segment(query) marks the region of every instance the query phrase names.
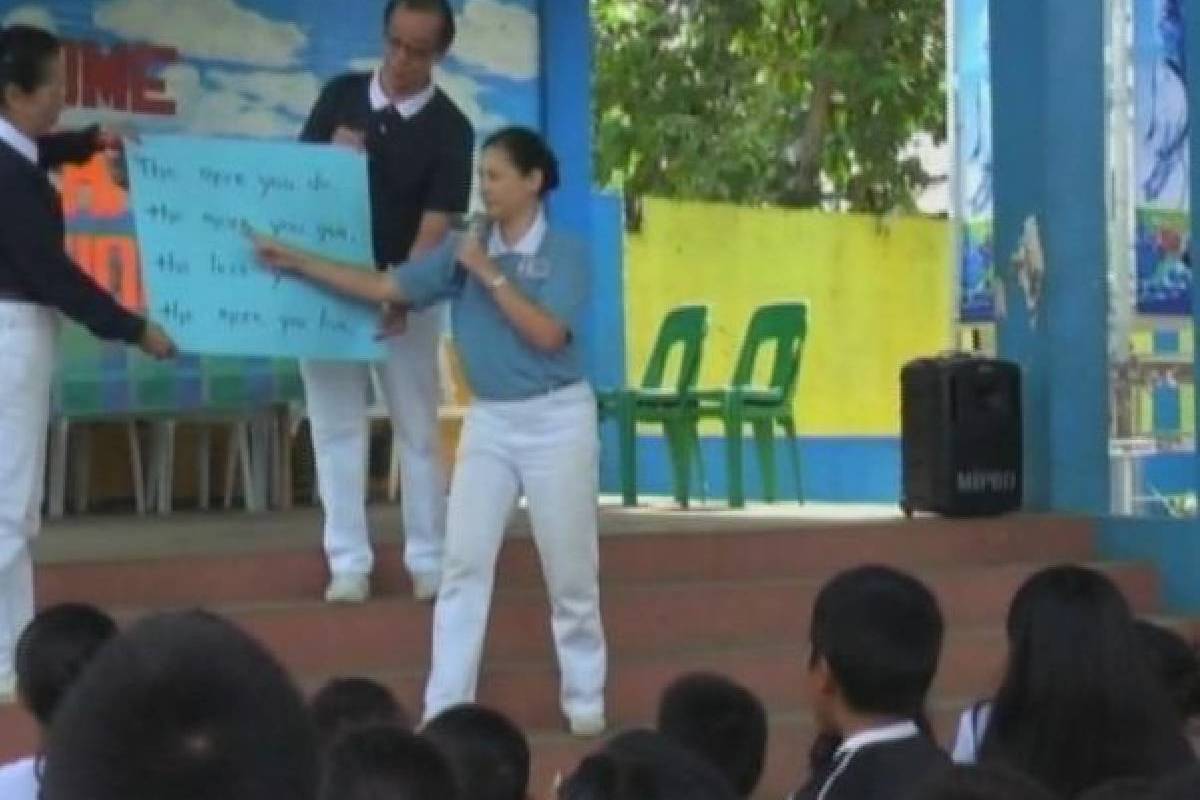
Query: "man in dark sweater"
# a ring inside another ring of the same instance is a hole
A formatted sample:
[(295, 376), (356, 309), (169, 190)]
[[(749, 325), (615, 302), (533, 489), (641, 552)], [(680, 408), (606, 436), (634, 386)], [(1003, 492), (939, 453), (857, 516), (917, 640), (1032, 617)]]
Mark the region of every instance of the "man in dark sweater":
[(98, 129), (50, 135), (63, 108), (66, 80), (60, 42), (48, 32), (24, 26), (11, 26), (0, 31), (0, 186), (4, 186), (0, 199), (0, 699), (11, 699), (14, 681), (13, 660), (16, 639), (33, 614), (33, 582), (29, 543), (38, 531), (50, 394), (57, 344), (58, 311), (76, 320), (98, 336), (137, 345), (152, 356), (163, 358), (173, 355), (174, 345), (158, 326), (125, 309), (71, 261), (64, 248), (64, 220), (59, 197), (44, 170), (69, 162), (86, 161), (112, 139)]
[(930, 736), (923, 709), (939, 662), (944, 626), (939, 607), (932, 593), (916, 579), (888, 567), (866, 566), (839, 574), (821, 590), (814, 605), (811, 627), (810, 694), (820, 733), (807, 785), (794, 795), (794, 800), (909, 800), (923, 784), (949, 767), (949, 760)]
[[(432, 69), (451, 47), (455, 32), (454, 16), (446, 0), (390, 0), (384, 14), (386, 49), (384, 62), (376, 72), (342, 75), (325, 86), (302, 132), (303, 141), (335, 143), (367, 154), (375, 261), (381, 266), (399, 264), (436, 247), (448, 232), (453, 218), (468, 208), (475, 134), (467, 118), (432, 81)], [(409, 315), (404, 333), (387, 338), (386, 357), (378, 373), (399, 448), (405, 561), (418, 599), (433, 599), (440, 583), (446, 504), (446, 490), (437, 419), (440, 390), (438, 356), (444, 310), (439, 306)], [(325, 513), (324, 543), (332, 577), (325, 598), (331, 602), (360, 602), (368, 597), (373, 555), (368, 538), (365, 509), (366, 393), (370, 373), (362, 364), (321, 361), (301, 364), (314, 443), (319, 491)]]

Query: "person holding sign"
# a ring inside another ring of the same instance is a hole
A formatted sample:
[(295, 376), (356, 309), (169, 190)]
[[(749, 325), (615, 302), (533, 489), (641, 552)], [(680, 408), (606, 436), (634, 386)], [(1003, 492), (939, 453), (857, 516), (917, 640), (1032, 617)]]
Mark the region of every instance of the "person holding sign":
[[(465, 211), (469, 201), (474, 132), (467, 118), (432, 81), (432, 69), (451, 47), (455, 33), (454, 15), (446, 0), (390, 0), (384, 14), (386, 46), (385, 60), (377, 72), (342, 75), (325, 86), (304, 128), (302, 141), (333, 143), (365, 151), (368, 161), (375, 259), (380, 264), (397, 263), (428, 252), (444, 240), (453, 217)], [(437, 416), (440, 391), (437, 357), (445, 311), (434, 305), (407, 319), (407, 336), (387, 338), (387, 356), (382, 369), (383, 389), (392, 423), (399, 436), (405, 560), (417, 599), (433, 599), (440, 579), (446, 500)], [(366, 405), (367, 368), (359, 363), (312, 361), (301, 364), (315, 449), (318, 487), (325, 514), (324, 543), (332, 577), (325, 598), (332, 602), (359, 602), (367, 599), (373, 562), (365, 514)]]
[(123, 308), (75, 264), (64, 250), (64, 220), (59, 196), (43, 170), (69, 162), (84, 162), (106, 147), (119, 146), (119, 139), (95, 127), (81, 131), (52, 134), (64, 104), (67, 76), (60, 43), (50, 32), (16, 24), (0, 31), (0, 186), (4, 186), (0, 219), (0, 695), (12, 696), (14, 647), (18, 635), (33, 616), (33, 587), (29, 541), (38, 533), (51, 386), (57, 343), (58, 310), (82, 324), (99, 337), (127, 342), (160, 359), (174, 355), (174, 344), (158, 326)]
[(474, 698), (497, 557), (507, 519), (523, 491), (552, 603), (552, 624), (562, 676), (561, 704), (574, 734), (596, 735), (603, 731), (606, 648), (599, 608), (597, 518), (598, 437), (595, 398), (582, 370), (577, 334), (589, 283), (585, 245), (547, 226), (541, 200), (558, 182), (557, 160), (536, 133), (519, 127), (499, 131), (484, 144), (480, 174), (483, 199), (490, 223), (485, 231), (453, 236), (432, 252), (380, 275), (331, 262), (265, 237), (255, 237), (258, 259), (272, 268), (297, 275), (353, 298), (420, 309), (446, 298), (450, 299), (453, 332), (474, 398), (464, 426), (451, 488), (442, 584), (434, 614), (431, 672), (425, 698), (425, 718)]

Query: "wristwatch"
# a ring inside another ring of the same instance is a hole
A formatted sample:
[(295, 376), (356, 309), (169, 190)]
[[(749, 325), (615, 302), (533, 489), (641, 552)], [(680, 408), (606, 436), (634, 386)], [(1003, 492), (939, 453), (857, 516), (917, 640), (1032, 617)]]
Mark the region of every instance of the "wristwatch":
[(502, 273), (499, 273), (498, 275), (487, 282), (489, 289), (495, 290), (508, 283), (508, 277)]

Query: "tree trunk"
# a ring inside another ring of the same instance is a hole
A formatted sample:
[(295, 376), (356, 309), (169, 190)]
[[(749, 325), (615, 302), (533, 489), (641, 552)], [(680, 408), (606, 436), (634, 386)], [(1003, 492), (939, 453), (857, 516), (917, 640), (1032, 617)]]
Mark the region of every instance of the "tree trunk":
[(824, 73), (814, 79), (809, 105), (801, 135), (796, 144), (794, 176), (791, 191), (794, 203), (799, 206), (810, 207), (820, 205), (822, 200), (821, 177), (825, 142), (832, 105), (834, 86), (832, 78)]

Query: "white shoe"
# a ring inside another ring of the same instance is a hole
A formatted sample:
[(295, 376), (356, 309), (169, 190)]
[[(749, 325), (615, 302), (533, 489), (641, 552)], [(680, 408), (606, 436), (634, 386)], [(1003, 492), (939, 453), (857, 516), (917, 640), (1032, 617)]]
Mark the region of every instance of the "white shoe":
[(424, 574), (414, 574), (411, 576), (414, 599), (421, 602), (426, 602), (435, 600), (440, 589), (440, 577), (436, 575)]
[(606, 719), (602, 712), (597, 714), (568, 716), (569, 730), (572, 735), (579, 738), (594, 738), (603, 734), (607, 728)]
[(363, 603), (369, 598), (370, 594), (369, 576), (362, 574), (333, 575), (325, 594), (325, 601), (331, 603)]

